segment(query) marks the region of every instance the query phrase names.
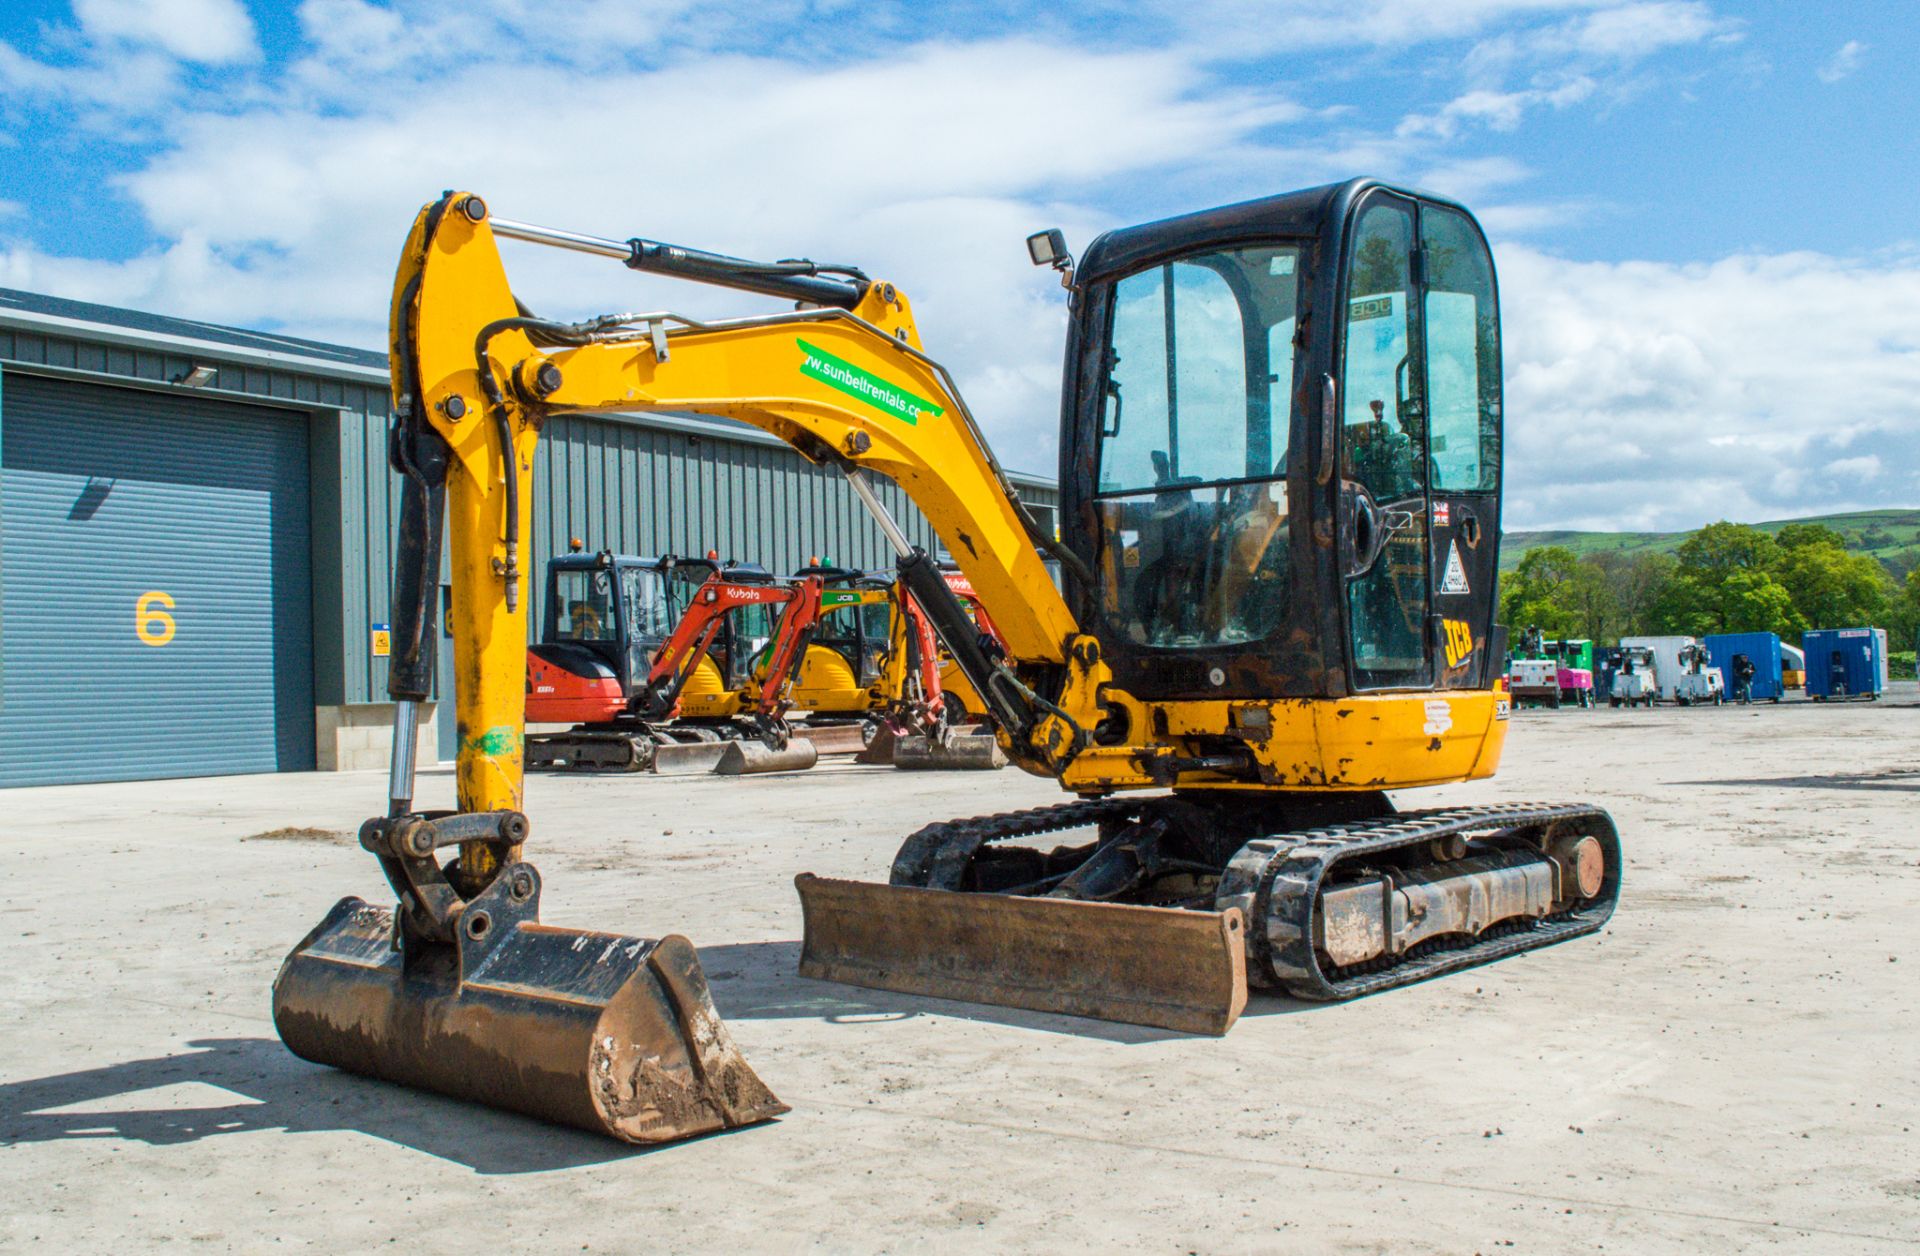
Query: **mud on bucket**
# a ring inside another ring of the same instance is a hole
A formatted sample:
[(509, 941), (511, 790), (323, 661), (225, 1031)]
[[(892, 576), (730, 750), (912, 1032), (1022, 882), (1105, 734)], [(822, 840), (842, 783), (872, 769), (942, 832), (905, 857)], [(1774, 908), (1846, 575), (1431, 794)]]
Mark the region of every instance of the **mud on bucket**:
[(286, 959), (273, 985), (273, 1018), (285, 1046), (310, 1061), (644, 1144), (661, 1143), (767, 1120), (788, 1110), (746, 1065), (713, 1004), (695, 949), (678, 934), (656, 940), (539, 925), (539, 877), (530, 864), (511, 864), (459, 914), (455, 943), (407, 942), (395, 950), (392, 909), (344, 898)]

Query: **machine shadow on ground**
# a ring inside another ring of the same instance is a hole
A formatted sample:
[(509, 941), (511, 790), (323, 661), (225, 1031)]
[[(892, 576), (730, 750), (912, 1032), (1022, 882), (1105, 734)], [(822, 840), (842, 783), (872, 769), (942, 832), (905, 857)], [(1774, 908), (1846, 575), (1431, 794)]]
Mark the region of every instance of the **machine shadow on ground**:
[(1828, 790), (1859, 790), (1920, 793), (1920, 770), (1894, 769), (1867, 773), (1841, 773), (1742, 779), (1722, 779), (1672, 782), (1676, 785), (1769, 787)]
[[(219, 1038), (190, 1041), (192, 1050), (40, 1078), (0, 1083), (0, 1147), (88, 1139), (124, 1139), (160, 1146), (186, 1144), (221, 1135), (278, 1130), (296, 1133), (350, 1131), (368, 1135), (461, 1165), (486, 1176), (536, 1173), (618, 1161), (670, 1148), (638, 1148), (595, 1135), (315, 1065), (292, 1056), (277, 1039)], [(233, 1093), (237, 1101), (215, 1106), (159, 1106), (148, 1092), (183, 1085), (210, 1086)], [(109, 1106), (114, 1099), (126, 1100), (126, 1107)]]
[[(897, 993), (798, 977), (800, 941), (772, 941), (699, 947), (701, 962), (723, 1020), (818, 1019), (835, 1024), (882, 1020), (904, 1020), (923, 1015), (935, 1015), (1131, 1045), (1207, 1037), (1184, 1032), (1046, 1012)], [(1308, 1012), (1328, 1005), (1299, 1001), (1252, 991), (1241, 1019)]]

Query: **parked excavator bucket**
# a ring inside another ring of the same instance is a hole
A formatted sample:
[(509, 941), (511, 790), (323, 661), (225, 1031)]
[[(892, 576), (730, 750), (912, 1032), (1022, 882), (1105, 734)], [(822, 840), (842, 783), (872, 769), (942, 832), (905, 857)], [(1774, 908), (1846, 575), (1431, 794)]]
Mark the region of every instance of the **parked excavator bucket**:
[(873, 735), (866, 740), (854, 758), (856, 764), (885, 766), (893, 763), (895, 747), (900, 738), (890, 720), (875, 721)]
[(1235, 907), (1218, 912), (943, 891), (821, 878), (803, 872), (796, 879), (805, 917), (800, 976), (871, 988), (1160, 1027), (1193, 1034), (1224, 1035), (1244, 1009), (1247, 995), (1243, 914)]
[(906, 770), (995, 770), (1007, 766), (1008, 760), (994, 734), (963, 727), (943, 728), (932, 737), (912, 734), (895, 739), (892, 761), (896, 768)]
[(718, 775), (744, 775), (807, 770), (816, 766), (818, 756), (814, 743), (796, 735), (783, 747), (776, 748), (756, 739), (729, 741), (726, 745), (726, 753), (713, 770)]
[(392, 910), (344, 898), (285, 960), (273, 986), (273, 1018), (287, 1048), (312, 1062), (502, 1108), (641, 1144), (661, 1143), (763, 1121), (787, 1111), (743, 1060), (713, 1004), (695, 949), (677, 934), (654, 940), (538, 924), (539, 877), (529, 864), (513, 864), (464, 908), (455, 943), (413, 943), (396, 950)]

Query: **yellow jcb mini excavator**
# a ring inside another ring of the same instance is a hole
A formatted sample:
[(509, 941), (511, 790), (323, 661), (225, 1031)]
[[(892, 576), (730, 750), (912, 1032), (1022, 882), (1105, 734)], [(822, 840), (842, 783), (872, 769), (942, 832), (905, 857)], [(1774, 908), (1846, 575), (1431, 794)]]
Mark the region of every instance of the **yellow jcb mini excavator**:
[[(1396, 812), (1388, 791), (1489, 777), (1503, 747), (1509, 703), (1494, 687), (1502, 645), (1494, 620), (1502, 435), (1500, 340), (1493, 261), (1477, 223), (1460, 204), (1362, 179), (1109, 232), (1075, 266), (1057, 231), (1029, 239), (1033, 261), (1057, 268), (1071, 298), (1062, 405), (1060, 539), (1036, 525), (993, 457), (947, 371), (923, 352), (905, 294), (850, 267), (749, 261), (639, 239), (613, 240), (494, 219), (479, 197), (452, 192), (420, 213), (395, 292), (396, 458), (413, 483), (450, 481), (462, 813), (430, 820), (411, 815), (397, 769), (393, 817), (368, 827), (403, 896), (398, 935), (404, 961), (433, 969), (437, 984), (409, 983), (386, 953), (389, 916), (364, 906), (330, 916), (287, 962), (276, 1001), (282, 1033), (302, 1055), (506, 1103), (478, 1077), (603, 1078), (578, 1041), (553, 1042), (465, 1008), (504, 996), (452, 962), (475, 938), (474, 918), (519, 902), (518, 809), (525, 487), (542, 417), (553, 411), (676, 410), (728, 415), (773, 433), (847, 477), (898, 551), (898, 571), (989, 708), (1008, 756), (1080, 797), (1059, 806), (931, 825), (906, 838), (886, 886), (798, 877), (806, 919), (801, 973), (879, 987), (1218, 1033), (1243, 1009), (1248, 981), (1323, 1001), (1372, 992), (1596, 931), (1614, 909), (1622, 860), (1611, 819), (1588, 804), (1498, 804)], [(649, 271), (786, 298), (798, 308), (726, 321), (620, 314), (571, 325), (533, 317), (516, 302), (496, 246), (501, 237), (576, 250)], [(1005, 640), (1004, 657), (988, 652), (930, 556), (912, 546), (872, 492), (870, 474), (893, 478), (923, 510)], [(515, 956), (598, 954), (588, 942), (553, 946), (524, 910), (478, 940), (517, 968), (513, 999), (530, 1004), (550, 979)], [(399, 569), (431, 572), (438, 541), (413, 490)], [(397, 633), (394, 696), (425, 696), (419, 638)], [(293, 983), (292, 976), (344, 950), (370, 975)], [(462, 843), (448, 876), (413, 850)], [(654, 982), (644, 1010), (676, 1024)], [(668, 1073), (699, 1052), (668, 1042)]]

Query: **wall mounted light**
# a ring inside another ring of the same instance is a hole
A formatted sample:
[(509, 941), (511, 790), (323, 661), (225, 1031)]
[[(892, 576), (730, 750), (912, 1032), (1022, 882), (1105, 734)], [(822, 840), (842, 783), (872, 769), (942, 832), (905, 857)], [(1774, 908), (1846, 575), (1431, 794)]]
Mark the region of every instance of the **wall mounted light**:
[(217, 368), (205, 365), (195, 364), (187, 371), (172, 378), (171, 383), (191, 388), (201, 388), (212, 382), (217, 374)]

